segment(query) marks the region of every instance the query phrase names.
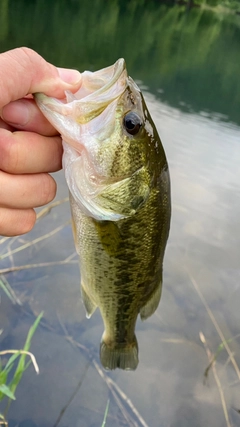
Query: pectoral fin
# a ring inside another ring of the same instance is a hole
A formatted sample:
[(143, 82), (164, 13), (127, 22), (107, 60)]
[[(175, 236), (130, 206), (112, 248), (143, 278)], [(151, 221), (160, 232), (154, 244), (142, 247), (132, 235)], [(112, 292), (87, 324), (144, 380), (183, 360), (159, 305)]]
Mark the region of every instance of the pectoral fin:
[(145, 167), (143, 167), (138, 170), (131, 176), (113, 184), (107, 185), (94, 199), (99, 205), (104, 207), (104, 209), (108, 209), (118, 214), (126, 217), (131, 215), (135, 213), (147, 199), (149, 195), (150, 190), (149, 183), (149, 178)]
[(95, 182), (91, 181), (89, 174), (90, 169), (86, 155), (83, 152), (81, 155), (64, 143), (64, 154), (63, 161), (66, 179), (70, 192), (79, 207), (84, 214), (93, 218), (99, 221), (118, 221), (135, 213), (147, 200), (150, 192), (150, 178), (148, 174), (147, 168), (143, 166), (130, 176), (126, 178), (113, 183), (108, 183), (106, 179)]

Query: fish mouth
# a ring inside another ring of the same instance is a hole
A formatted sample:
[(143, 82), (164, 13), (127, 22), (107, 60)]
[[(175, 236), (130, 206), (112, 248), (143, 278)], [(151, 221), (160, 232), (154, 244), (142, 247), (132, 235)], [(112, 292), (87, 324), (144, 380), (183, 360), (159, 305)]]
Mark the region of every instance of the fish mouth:
[(126, 89), (128, 82), (128, 78), (125, 61), (122, 57), (113, 65), (95, 72), (85, 71), (82, 74), (82, 84), (80, 89), (74, 95), (67, 90), (65, 99), (61, 100), (49, 97), (42, 93), (37, 93), (34, 95), (37, 105), (50, 122), (59, 132), (62, 136), (63, 140), (68, 143), (78, 151), (81, 151), (80, 146), (82, 133), (88, 130), (88, 123), (102, 114), (104, 110), (121, 96)]
[[(82, 100), (84, 97), (84, 102), (91, 102), (94, 97), (94, 102), (102, 101), (104, 97), (104, 99), (108, 100), (114, 99), (120, 95), (124, 91), (126, 87), (126, 83), (127, 73), (125, 60), (123, 58), (119, 58), (113, 65), (103, 69), (93, 72), (85, 71), (82, 75), (82, 85), (78, 92), (73, 95), (71, 93), (70, 98), (77, 100)], [(69, 92), (66, 93), (69, 95)]]
[(99, 155), (104, 148), (104, 142), (108, 140), (115, 131), (116, 119), (120, 120), (125, 106), (125, 98), (128, 94), (127, 87), (132, 87), (136, 90), (134, 83), (128, 76), (124, 59), (120, 58), (116, 63), (109, 67), (95, 72), (86, 71), (82, 73), (82, 87), (74, 94), (67, 92), (64, 100), (58, 100), (42, 94), (35, 94), (36, 102), (40, 109), (50, 122), (58, 131), (62, 137), (64, 145), (63, 165), (66, 179), (70, 192), (78, 205), (87, 216), (91, 216), (97, 220), (104, 220), (117, 221), (134, 212), (132, 205), (127, 211), (121, 204), (115, 202), (114, 208), (104, 201), (112, 197), (114, 199), (119, 187), (124, 188), (131, 179), (131, 176), (119, 176), (109, 181), (108, 172), (109, 165), (103, 161), (98, 161)]
[(63, 116), (72, 116), (78, 123), (82, 124), (86, 123), (97, 116), (113, 101), (119, 97), (123, 93), (127, 86), (127, 73), (125, 60), (121, 58), (114, 64), (104, 69), (93, 72), (86, 71), (82, 73), (82, 84), (80, 89), (74, 94), (69, 91), (65, 91), (66, 98), (60, 101), (54, 98), (51, 98), (41, 93), (37, 93), (34, 95), (39, 108), (43, 110), (45, 114), (48, 114), (50, 122), (51, 120), (50, 113), (57, 113)]

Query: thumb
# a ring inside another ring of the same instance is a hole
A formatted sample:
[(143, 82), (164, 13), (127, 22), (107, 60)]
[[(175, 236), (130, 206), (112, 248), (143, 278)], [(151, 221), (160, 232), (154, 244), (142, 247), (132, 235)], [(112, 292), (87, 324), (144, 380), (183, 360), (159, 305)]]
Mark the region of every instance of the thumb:
[(53, 96), (59, 98), (63, 98), (65, 89), (75, 92), (81, 87), (81, 74), (76, 70), (58, 69), (53, 65), (44, 60), (41, 56), (34, 51), (28, 48), (23, 47), (8, 51), (4, 53), (0, 54), (0, 108), (12, 101), (19, 99), (29, 94), (37, 92), (43, 92), (49, 96)]

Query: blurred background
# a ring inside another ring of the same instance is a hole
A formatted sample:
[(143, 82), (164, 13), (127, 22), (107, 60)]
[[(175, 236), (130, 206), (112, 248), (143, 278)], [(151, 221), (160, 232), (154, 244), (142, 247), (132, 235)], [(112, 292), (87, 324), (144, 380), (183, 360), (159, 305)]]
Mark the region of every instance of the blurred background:
[[(240, 207), (240, 113), (240, 82), (239, 75), (240, 53), (240, 2), (228, 0), (189, 1), (125, 0), (28, 0), (0, 0), (0, 53), (19, 46), (31, 47), (55, 65), (93, 71), (111, 65), (120, 57), (125, 57), (129, 73), (142, 90), (150, 112), (159, 132), (169, 163), (172, 188), (172, 223), (164, 263), (163, 295), (157, 312), (145, 322), (137, 321), (140, 363), (135, 372), (105, 372), (100, 365), (98, 353), (103, 326), (99, 311), (88, 321), (80, 297), (79, 268), (72, 237), (67, 189), (62, 171), (54, 175), (59, 187), (56, 199), (49, 207), (39, 209), (37, 225), (30, 234), (10, 239), (0, 237), (1, 283), (8, 287), (12, 296), (11, 301), (1, 287), (0, 316), (0, 350), (22, 348), (29, 329), (40, 312), (45, 312), (32, 340), (31, 348), (41, 371), (37, 377), (32, 366), (25, 372), (7, 416), (9, 427), (101, 427), (106, 407), (109, 401), (106, 426), (193, 427), (236, 427), (240, 425), (240, 335), (240, 269), (239, 265)], [(1, 403), (0, 412), (4, 410), (5, 401)]]

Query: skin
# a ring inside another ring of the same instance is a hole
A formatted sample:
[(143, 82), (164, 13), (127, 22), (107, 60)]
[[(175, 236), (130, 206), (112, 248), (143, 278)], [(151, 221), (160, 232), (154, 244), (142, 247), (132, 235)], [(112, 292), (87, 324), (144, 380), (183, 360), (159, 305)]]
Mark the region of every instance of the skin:
[(69, 90), (74, 93), (81, 87), (81, 75), (77, 70), (60, 69), (47, 62), (33, 50), (26, 48), (19, 48), (0, 54), (0, 235), (11, 236), (22, 234), (31, 230), (35, 224), (36, 216), (34, 209), (49, 202), (56, 196), (56, 183), (49, 174), (62, 168), (62, 142), (59, 135), (42, 114), (34, 102), (32, 94), (36, 92), (43, 92), (47, 95), (63, 99), (65, 90)]
[[(103, 367), (107, 369), (136, 369), (138, 362), (138, 348), (135, 332), (135, 325), (139, 313), (143, 321), (154, 313), (159, 303), (162, 285), (162, 268), (164, 253), (169, 231), (171, 211), (170, 190), (170, 181), (166, 156), (156, 129), (149, 114), (143, 98), (135, 84), (124, 72), (125, 63), (120, 59), (112, 68), (101, 88), (102, 97), (96, 91), (94, 83), (98, 73), (104, 74), (104, 70), (94, 73), (86, 79), (84, 73), (82, 89), (86, 87), (92, 94), (93, 104), (81, 97), (73, 104), (69, 103), (68, 108), (45, 96), (37, 94), (37, 102), (44, 113), (60, 131), (67, 146), (64, 158), (70, 193), (70, 202), (73, 220), (73, 230), (76, 247), (80, 260), (82, 298), (89, 318), (98, 306), (104, 322), (104, 332), (100, 348), (100, 357)], [(136, 114), (138, 126), (132, 134), (125, 120), (130, 112)], [(111, 84), (117, 83), (122, 92), (114, 102), (111, 97), (115, 92)], [(71, 147), (80, 147), (81, 153), (79, 158), (74, 149), (69, 157)], [(108, 102), (112, 108), (106, 110), (108, 117), (101, 111), (102, 107), (108, 108)], [(119, 80), (115, 81), (113, 72), (119, 71)], [(106, 94), (106, 85), (112, 89), (108, 98)], [(76, 132), (76, 126), (80, 126), (80, 132)], [(66, 110), (69, 114), (66, 120)]]

